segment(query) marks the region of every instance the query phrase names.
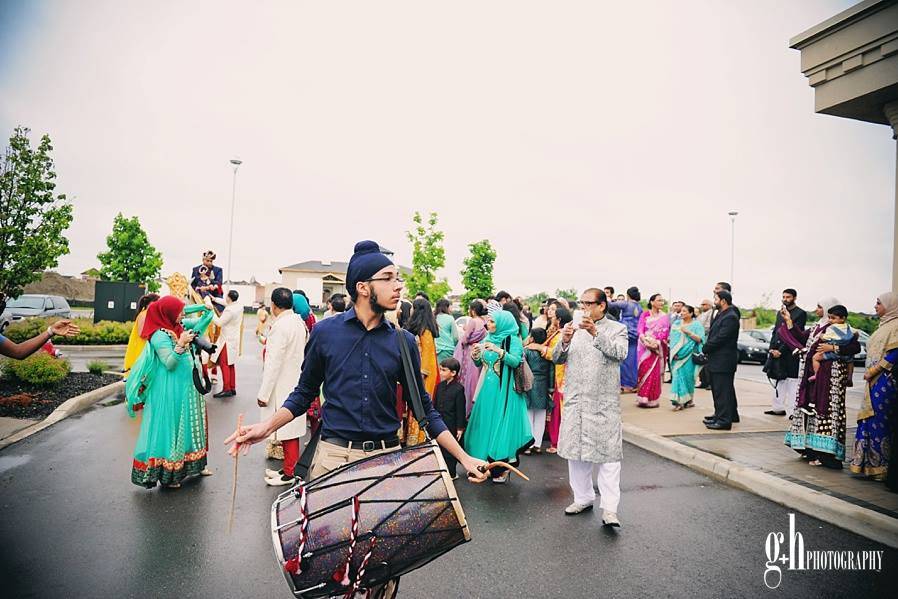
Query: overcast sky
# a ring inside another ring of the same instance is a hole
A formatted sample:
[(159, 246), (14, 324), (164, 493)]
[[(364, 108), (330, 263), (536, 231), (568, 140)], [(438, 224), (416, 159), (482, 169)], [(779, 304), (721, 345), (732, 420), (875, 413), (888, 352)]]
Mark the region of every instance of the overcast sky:
[(737, 209), (735, 301), (748, 307), (789, 285), (799, 288), (799, 303), (810, 307), (822, 295), (835, 295), (852, 309), (870, 311), (876, 295), (890, 287), (896, 149), (888, 127), (813, 114), (813, 92), (799, 68), (799, 52), (788, 48), (788, 39), (853, 4), (845, 1), (641, 2), (556, 1), (400, 2), (51, 2), (0, 0), (0, 131), (6, 138), (19, 123), (53, 139), (59, 188), (75, 202), (70, 252), (58, 269), (68, 275), (95, 266), (116, 212), (138, 216), (164, 258), (164, 274), (190, 269), (207, 247), (218, 251), (218, 265), (226, 266), (232, 178), (229, 158), (240, 156), (232, 276), (278, 281), (277, 268), (308, 259), (347, 260), (357, 239), (374, 238), (409, 265), (411, 252), (405, 237), (414, 210), (437, 211), (446, 237), (446, 277), (460, 293), (460, 271), (469, 243), (488, 237), (497, 250), (496, 285), (515, 293), (612, 284), (699, 302), (718, 280), (730, 278), (730, 209)]

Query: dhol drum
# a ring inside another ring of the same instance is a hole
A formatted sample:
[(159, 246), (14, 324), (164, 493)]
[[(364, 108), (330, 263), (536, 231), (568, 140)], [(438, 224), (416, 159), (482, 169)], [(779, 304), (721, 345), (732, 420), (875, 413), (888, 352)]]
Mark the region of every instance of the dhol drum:
[(339, 595), (351, 596), (357, 591), (377, 586), (424, 565), (470, 539), (470, 534), (462, 508), (439, 448), (432, 442), (373, 456), (345, 465), (311, 481), (302, 482), (279, 496), (272, 506), (271, 520), (274, 549), (291, 590), (296, 597), (311, 598)]

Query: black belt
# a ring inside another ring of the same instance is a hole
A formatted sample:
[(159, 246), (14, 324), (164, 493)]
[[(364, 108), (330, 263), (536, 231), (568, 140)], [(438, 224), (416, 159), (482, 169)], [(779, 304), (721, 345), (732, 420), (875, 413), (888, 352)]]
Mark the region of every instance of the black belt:
[(400, 446), (399, 438), (395, 436), (391, 438), (379, 440), (353, 441), (335, 437), (322, 437), (322, 441), (352, 450), (353, 449), (359, 449), (367, 452), (374, 451), (378, 449), (388, 449)]

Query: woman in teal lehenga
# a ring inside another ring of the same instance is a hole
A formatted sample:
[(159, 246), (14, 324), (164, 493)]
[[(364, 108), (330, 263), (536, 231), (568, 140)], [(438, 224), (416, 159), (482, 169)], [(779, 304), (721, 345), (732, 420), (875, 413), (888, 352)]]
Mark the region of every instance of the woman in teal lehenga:
[(694, 308), (686, 305), (681, 308), (680, 317), (677, 323), (671, 326), (670, 337), (671, 399), (675, 411), (694, 406), (693, 400), (695, 388), (696, 366), (692, 358), (693, 354), (701, 352), (701, 347), (705, 340), (705, 333), (703, 325), (694, 318)]
[(212, 474), (206, 467), (208, 443), (205, 399), (194, 388), (192, 375), (194, 359), (188, 346), (192, 335), (184, 332), (180, 322), (185, 303), (172, 296), (167, 296), (152, 304), (148, 310), (142, 333), (148, 341), (126, 383), (127, 406), (132, 418), (137, 410), (142, 410), (143, 418), (134, 453), (131, 479), (134, 484), (152, 489), (157, 483), (175, 488), (189, 475)]
[[(514, 465), (518, 463), (518, 455), (534, 443), (525, 398), (514, 389), (514, 369), (522, 362), (523, 354), (519, 323), (509, 311), (499, 310), (492, 313), (487, 325), (490, 332), (482, 348), (474, 349), (474, 360), (478, 367), (483, 363), (488, 366), (476, 398), (464, 436), (464, 447), (471, 456), (490, 461), (503, 461)], [(493, 468), (493, 482), (505, 483), (509, 474), (506, 469)]]

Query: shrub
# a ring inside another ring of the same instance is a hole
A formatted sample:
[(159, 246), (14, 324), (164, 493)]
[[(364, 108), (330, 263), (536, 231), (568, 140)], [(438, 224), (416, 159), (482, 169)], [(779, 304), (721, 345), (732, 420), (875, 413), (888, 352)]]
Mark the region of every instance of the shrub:
[(51, 387), (56, 385), (66, 378), (70, 371), (70, 365), (68, 361), (53, 357), (43, 351), (39, 351), (24, 360), (9, 360), (4, 363), (3, 368), (4, 376), (11, 376), (31, 385), (45, 387)]
[[(77, 318), (72, 320), (81, 330), (79, 334), (73, 337), (55, 336), (52, 342), (56, 345), (114, 345), (127, 344), (133, 323), (128, 321), (124, 323), (105, 321), (94, 323), (88, 318)], [(59, 319), (33, 318), (11, 324), (3, 335), (18, 343), (24, 341), (46, 330), (49, 325)]]
[(92, 374), (97, 375), (101, 375), (105, 371), (109, 370), (110, 366), (105, 362), (101, 360), (95, 360), (87, 363), (87, 370)]

